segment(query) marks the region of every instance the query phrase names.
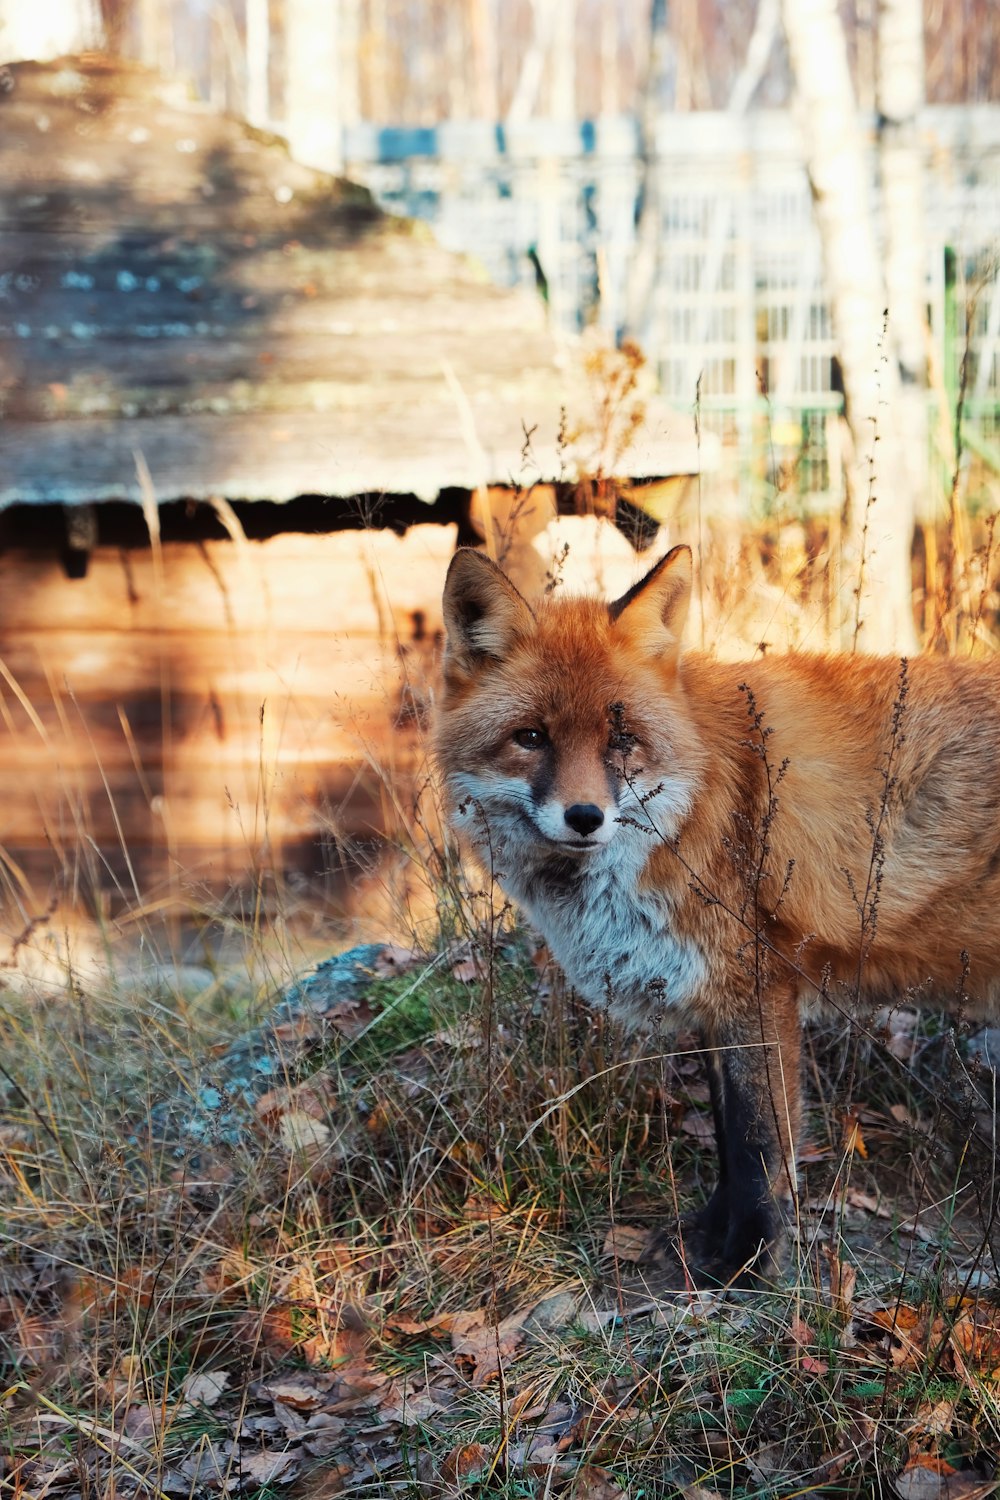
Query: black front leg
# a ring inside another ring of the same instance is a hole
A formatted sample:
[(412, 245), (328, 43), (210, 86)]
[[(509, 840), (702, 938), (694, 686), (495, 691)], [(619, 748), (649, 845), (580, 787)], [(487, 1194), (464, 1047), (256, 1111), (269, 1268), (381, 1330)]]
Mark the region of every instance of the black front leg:
[(718, 1184), (694, 1223), (689, 1247), (694, 1254), (696, 1279), (745, 1285), (766, 1280), (781, 1268), (784, 1258), (787, 1220), (794, 1182), (792, 1160), (798, 1126), (800, 1031), (794, 996), (785, 995), (783, 1004), (772, 1003), (750, 1019), (714, 1027), (704, 1038), (709, 1048), (706, 1061), (719, 1156)]
[(777, 1100), (774, 1095), (765, 1051), (758, 1039), (755, 1047), (729, 1042), (718, 1054), (723, 1096), (723, 1135), (720, 1141), (720, 1184), (725, 1183), (726, 1233), (714, 1248), (713, 1260), (718, 1279), (745, 1284), (769, 1278), (782, 1264), (785, 1246), (785, 1217), (777, 1199), (784, 1173), (782, 1143), (776, 1116)]
[(726, 1136), (725, 1085), (720, 1053), (712, 1047), (706, 1044), (704, 1056), (710, 1095), (718, 1158), (718, 1175), (716, 1185), (706, 1204), (695, 1216), (692, 1226), (696, 1234), (697, 1256), (701, 1259), (712, 1253), (712, 1248), (724, 1243), (728, 1232), (730, 1216), (728, 1155), (725, 1148)]

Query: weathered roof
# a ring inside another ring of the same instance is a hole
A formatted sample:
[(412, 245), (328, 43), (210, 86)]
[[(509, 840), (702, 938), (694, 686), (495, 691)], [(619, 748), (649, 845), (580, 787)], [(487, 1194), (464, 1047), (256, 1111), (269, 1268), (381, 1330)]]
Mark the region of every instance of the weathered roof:
[[(0, 106), (0, 503), (139, 499), (135, 454), (143, 454), (159, 496), (286, 500), (300, 494), (414, 493), (431, 500), (445, 487), (507, 482), (520, 471), (525, 425), (535, 428), (533, 462), (550, 478), (559, 471), (559, 411), (568, 396), (567, 373), (538, 298), (489, 286), (473, 263), (441, 250), (425, 227), (381, 213), (366, 190), (291, 162), (283, 143), (198, 105), (143, 70), (96, 57), (10, 67)], [(685, 420), (659, 409), (629, 452), (629, 477), (691, 472), (698, 466), (693, 431)]]

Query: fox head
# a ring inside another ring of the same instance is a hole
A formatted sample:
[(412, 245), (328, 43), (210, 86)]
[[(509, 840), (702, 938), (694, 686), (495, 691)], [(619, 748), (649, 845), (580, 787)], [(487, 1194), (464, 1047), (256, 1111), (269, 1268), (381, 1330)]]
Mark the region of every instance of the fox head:
[(466, 825), (475, 842), (505, 843), (535, 857), (559, 856), (584, 859), (617, 839), (625, 821), (645, 820), (664, 833), (687, 805), (698, 757), (697, 742), (685, 717), (677, 682), (680, 641), (691, 594), (691, 549), (677, 546), (618, 601), (609, 604), (590, 598), (544, 599), (533, 609), (499, 568), (476, 550), (460, 550), (452, 560), (443, 596), (446, 639), (442, 703), (437, 726), (437, 755), (457, 823)]

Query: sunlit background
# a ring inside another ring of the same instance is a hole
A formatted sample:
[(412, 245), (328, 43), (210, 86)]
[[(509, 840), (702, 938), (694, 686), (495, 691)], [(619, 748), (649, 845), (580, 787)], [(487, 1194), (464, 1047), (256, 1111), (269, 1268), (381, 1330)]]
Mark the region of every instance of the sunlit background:
[(410, 849), (440, 628), (440, 578), (457, 541), (491, 548), (513, 514), (525, 544), (504, 557), (528, 592), (553, 574), (609, 587), (641, 566), (643, 550), (686, 538), (698, 545), (698, 642), (729, 652), (806, 647), (981, 649), (996, 643), (991, 517), (1000, 502), (1000, 11), (990, 0), (828, 0), (444, 0), (0, 1), (0, 451), (7, 792), (0, 830), (16, 932), (68, 893), (93, 909), (211, 904), (231, 883), (273, 881), (329, 914), (371, 902), (356, 856), (387, 834)]

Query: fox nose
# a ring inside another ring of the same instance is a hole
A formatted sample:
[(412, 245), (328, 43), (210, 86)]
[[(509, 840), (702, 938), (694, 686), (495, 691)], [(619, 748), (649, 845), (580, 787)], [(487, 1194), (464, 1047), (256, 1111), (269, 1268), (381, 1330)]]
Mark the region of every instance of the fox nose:
[(565, 821), (572, 830), (583, 837), (587, 837), (604, 823), (604, 814), (600, 807), (594, 804), (575, 804), (566, 809), (564, 816)]

